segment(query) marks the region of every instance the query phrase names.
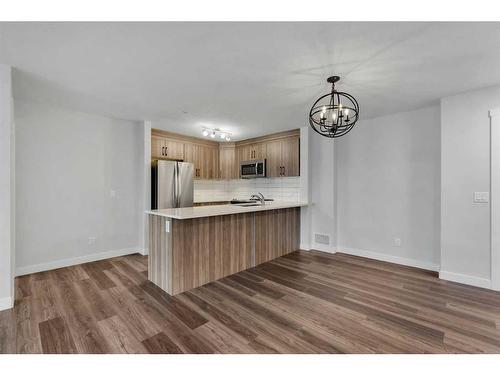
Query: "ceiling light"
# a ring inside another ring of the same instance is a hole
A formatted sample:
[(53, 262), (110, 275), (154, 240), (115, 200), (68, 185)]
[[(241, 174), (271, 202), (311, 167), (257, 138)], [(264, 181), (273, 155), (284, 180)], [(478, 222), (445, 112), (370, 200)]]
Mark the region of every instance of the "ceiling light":
[(202, 135), (206, 137), (209, 136), (212, 138), (220, 137), (220, 140), (224, 140), (228, 141), (232, 138), (230, 133), (226, 131), (222, 131), (218, 128), (213, 128), (206, 127), (202, 128)]
[(358, 103), (354, 97), (347, 93), (335, 90), (335, 83), (341, 79), (338, 75), (327, 78), (327, 82), (332, 84), (331, 92), (318, 98), (311, 108), (309, 115), (309, 122), (311, 127), (318, 133), (323, 136), (330, 138), (337, 138), (346, 134), (353, 128), (359, 117), (359, 107)]

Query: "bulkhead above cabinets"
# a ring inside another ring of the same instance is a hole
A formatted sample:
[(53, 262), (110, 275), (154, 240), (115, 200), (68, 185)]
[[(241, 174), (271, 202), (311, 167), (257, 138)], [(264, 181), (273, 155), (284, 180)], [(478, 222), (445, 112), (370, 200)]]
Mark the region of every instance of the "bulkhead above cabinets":
[(257, 160), (266, 160), (267, 166), (267, 177), (300, 176), (300, 130), (282, 132), (261, 137), (234, 142), (218, 142), (186, 136), (161, 130), (152, 129), (151, 149), (152, 159), (178, 160), (193, 163), (195, 171), (195, 179), (237, 179), (240, 175), (240, 163), (244, 161)]

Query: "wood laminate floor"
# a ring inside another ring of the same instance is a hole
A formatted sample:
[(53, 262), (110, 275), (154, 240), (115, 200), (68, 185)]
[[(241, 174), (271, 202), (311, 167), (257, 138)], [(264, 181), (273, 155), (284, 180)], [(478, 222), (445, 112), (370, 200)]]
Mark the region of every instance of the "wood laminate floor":
[(0, 313), (0, 352), (7, 353), (448, 353), (477, 352), (500, 353), (500, 293), (439, 280), (435, 273), (347, 255), (299, 251), (270, 262), (179, 295), (172, 298), (147, 280), (147, 257), (131, 255), (16, 278), (16, 300), (14, 308)]

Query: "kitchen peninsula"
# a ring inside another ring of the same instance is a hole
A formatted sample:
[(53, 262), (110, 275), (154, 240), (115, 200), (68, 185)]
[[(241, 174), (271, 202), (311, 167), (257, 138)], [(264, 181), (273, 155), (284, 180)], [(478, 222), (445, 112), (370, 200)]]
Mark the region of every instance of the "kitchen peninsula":
[(299, 249), (300, 223), (300, 208), (308, 203), (273, 202), (267, 203), (247, 206), (235, 205), (219, 205), (163, 209), (147, 211), (149, 218), (149, 256), (148, 279), (171, 295), (177, 294), (255, 266)]

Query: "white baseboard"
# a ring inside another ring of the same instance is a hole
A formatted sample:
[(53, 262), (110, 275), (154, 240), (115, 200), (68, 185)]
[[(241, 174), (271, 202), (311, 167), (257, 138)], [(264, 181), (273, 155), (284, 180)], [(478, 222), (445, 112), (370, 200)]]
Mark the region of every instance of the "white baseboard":
[(9, 309), (13, 307), (13, 298), (11, 297), (3, 297), (5, 298), (0, 298), (0, 311)]
[(329, 253), (333, 254), (337, 252), (337, 250), (335, 246), (331, 245), (327, 245), (314, 242), (313, 241), (312, 249)]
[(439, 271), (440, 265), (429, 262), (425, 262), (408, 258), (400, 257), (372, 251), (351, 248), (345, 247), (338, 247), (337, 252), (378, 260), (408, 266), (429, 270), (434, 271)]
[(87, 255), (78, 257), (62, 259), (49, 262), (32, 265), (21, 267), (16, 268), (16, 276), (19, 276), (39, 272), (85, 263), (120, 256), (127, 255), (135, 253), (143, 253), (143, 250), (138, 248), (129, 248), (125, 249), (121, 249)]
[(299, 249), (308, 251), (312, 249), (311, 248), (310, 244), (302, 243), (300, 243), (299, 248)]
[(462, 274), (452, 272), (444, 271), (439, 271), (439, 278), (444, 280), (451, 281), (463, 284), (484, 288), (491, 289), (491, 280), (489, 279), (483, 278)]

